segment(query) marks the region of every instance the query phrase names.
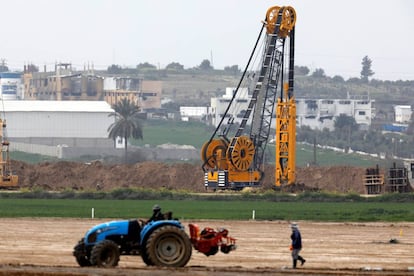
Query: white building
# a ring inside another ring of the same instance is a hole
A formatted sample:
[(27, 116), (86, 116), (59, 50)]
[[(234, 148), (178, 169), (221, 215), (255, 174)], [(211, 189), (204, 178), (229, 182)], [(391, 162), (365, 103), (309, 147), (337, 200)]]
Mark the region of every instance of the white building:
[(105, 148), (114, 148), (114, 141), (108, 138), (108, 128), (115, 120), (115, 116), (108, 116), (114, 112), (107, 102), (103, 101), (33, 101), (3, 101), (4, 112), (1, 112), (7, 123), (7, 135), (8, 139), (11, 143), (11, 150), (16, 150), (47, 155), (52, 155), (60, 156), (57, 152), (58, 148), (71, 148), (73, 155), (77, 148), (79, 154), (84, 153), (105, 152)]
[(202, 118), (205, 118), (208, 112), (208, 107), (204, 107), (198, 106), (200, 107), (195, 107), (181, 106), (180, 108), (180, 112), (181, 120), (184, 121), (196, 120), (200, 121), (204, 119)]
[(4, 100), (14, 100), (23, 98), (22, 87), (21, 74), (19, 73), (7, 72), (3, 72), (1, 73), (0, 74), (0, 97)]
[(395, 122), (400, 123), (406, 123), (410, 122), (412, 113), (411, 106), (409, 105), (396, 105), (395, 107), (394, 105), (395, 121)]
[[(366, 99), (296, 99), (297, 127), (308, 126), (312, 128), (320, 130), (326, 128), (332, 131), (334, 127), (335, 118), (339, 117), (342, 114), (353, 117), (361, 129), (368, 129), (371, 124), (373, 113), (373, 106), (374, 100)], [(211, 98), (211, 107), (209, 111), (213, 126), (217, 126), (222, 118), (225, 111), (229, 104), (234, 92), (234, 88), (226, 88), (226, 93), (222, 98)], [(241, 88), (237, 96), (234, 100), (235, 102), (230, 109), (226, 118), (233, 118), (235, 123), (240, 123), (243, 117), (243, 115), (249, 104), (251, 96), (248, 94), (248, 88)], [(275, 113), (273, 115), (271, 126), (275, 129)], [(250, 117), (248, 123), (252, 122)]]
[[(217, 127), (221, 120), (235, 92), (235, 88), (227, 87), (224, 97), (218, 98), (211, 98), (211, 107), (209, 113), (211, 114), (212, 124)], [(234, 101), (232, 105), (227, 114), (227, 119), (232, 118), (234, 119), (234, 123), (239, 123), (242, 121), (244, 112), (247, 110), (251, 96), (248, 95), (248, 88), (239, 88), (239, 90)], [(249, 124), (251, 121), (251, 117), (248, 122)]]
[(325, 99), (296, 99), (297, 115), (297, 127), (308, 126), (312, 129), (316, 129), (321, 130), (325, 128), (330, 130), (334, 130), (334, 126), (335, 118), (339, 117), (342, 114), (353, 117), (361, 129), (368, 129), (371, 124), (373, 113), (373, 100), (365, 99), (335, 99), (331, 100)]

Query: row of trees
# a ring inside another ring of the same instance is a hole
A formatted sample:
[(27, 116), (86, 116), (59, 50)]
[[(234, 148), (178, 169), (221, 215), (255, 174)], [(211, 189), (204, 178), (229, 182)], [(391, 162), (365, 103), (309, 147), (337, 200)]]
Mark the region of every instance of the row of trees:
[[(346, 115), (341, 115), (334, 121), (334, 131), (330, 131), (326, 129), (322, 130), (313, 130), (308, 127), (301, 127), (297, 132), (297, 141), (327, 145), (344, 149), (347, 151), (351, 149), (355, 151), (360, 151), (375, 154), (384, 154), (391, 157), (414, 158), (414, 137), (408, 133), (406, 134), (395, 134), (393, 133), (383, 134), (381, 129), (370, 128), (369, 130), (360, 130), (354, 118)], [(414, 127), (413, 123), (411, 123), (409, 129)]]
[[(124, 68), (119, 65), (113, 64), (107, 68), (107, 73), (112, 74), (124, 74), (137, 73), (141, 71), (147, 71), (160, 70), (155, 65), (145, 62), (137, 65), (136, 68)], [(375, 75), (371, 68), (372, 66), (372, 60), (368, 56), (364, 56), (362, 60), (362, 68), (361, 72), (360, 79), (366, 82), (368, 82), (369, 77)], [(208, 59), (203, 59), (199, 65), (190, 69), (193, 70), (209, 71), (214, 70), (214, 68), (211, 63)], [(177, 62), (170, 62), (165, 68), (165, 70), (176, 71), (183, 71), (185, 70), (183, 65)], [(305, 66), (295, 66), (295, 70), (298, 75), (306, 76), (310, 73), (310, 69)], [(226, 72), (236, 74), (240, 73), (240, 69), (238, 65), (234, 65), (230, 66), (226, 66), (223, 71)], [(324, 70), (319, 67), (312, 72), (311, 77), (322, 78), (326, 77)], [(0, 72), (6, 72), (10, 70), (6, 63), (6, 59), (0, 59)], [(32, 64), (28, 64), (26, 70), (33, 72), (38, 72), (39, 68)], [(343, 78), (339, 76), (335, 76), (335, 77)]]
[[(137, 65), (136, 68), (124, 68), (118, 65), (112, 65), (107, 68), (107, 72), (110, 74), (119, 74), (144, 71), (148, 71), (159, 70), (155, 65), (145, 62)], [(362, 66), (360, 77), (362, 81), (366, 82), (375, 74), (372, 70), (372, 60), (366, 55), (362, 60), (361, 64)], [(215, 70), (214, 68), (208, 59), (204, 59), (199, 65), (193, 68), (189, 69), (190, 70), (210, 71)], [(165, 67), (165, 70), (170, 71), (183, 71), (185, 70), (183, 65), (177, 62), (172, 62)], [(308, 76), (310, 72), (309, 68), (305, 66), (295, 66), (295, 73), (302, 76)], [(224, 72), (236, 74), (240, 73), (241, 71), (238, 65), (233, 65), (224, 67)], [(321, 68), (316, 68), (310, 76), (317, 78), (325, 78), (327, 77), (324, 70)], [(343, 80), (342, 76), (335, 76), (334, 78), (338, 80)]]
[[(138, 64), (135, 68), (123, 67), (113, 64), (107, 68), (107, 73), (112, 74), (126, 74), (143, 72), (150, 71), (161, 70), (154, 65), (147, 62)], [(208, 59), (204, 59), (198, 66), (188, 69), (193, 71), (196, 70), (206, 72), (215, 70)], [(178, 72), (182, 71), (186, 71), (183, 65), (177, 62), (173, 62), (168, 64), (165, 68), (165, 70)], [(240, 69), (237, 64), (236, 65), (228, 66), (224, 67), (224, 72), (233, 73), (237, 74), (240, 73)]]

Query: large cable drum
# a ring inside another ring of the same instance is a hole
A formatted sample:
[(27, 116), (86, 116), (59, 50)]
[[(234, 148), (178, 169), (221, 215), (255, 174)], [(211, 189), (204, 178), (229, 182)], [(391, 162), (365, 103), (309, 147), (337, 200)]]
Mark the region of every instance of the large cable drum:
[(215, 169), (226, 170), (228, 167), (227, 163), (226, 154), (228, 146), (228, 142), (223, 139), (214, 139), (210, 141), (205, 143), (204, 144), (201, 151), (201, 158), (204, 164), (211, 169)]
[(245, 136), (236, 137), (232, 138), (231, 144), (233, 145), (233, 139), (237, 139), (232, 149), (228, 148), (227, 157), (230, 161), (232, 165), (236, 170), (241, 171), (247, 171), (250, 167), (250, 166), (253, 161), (255, 152), (255, 148), (253, 142), (249, 137)]

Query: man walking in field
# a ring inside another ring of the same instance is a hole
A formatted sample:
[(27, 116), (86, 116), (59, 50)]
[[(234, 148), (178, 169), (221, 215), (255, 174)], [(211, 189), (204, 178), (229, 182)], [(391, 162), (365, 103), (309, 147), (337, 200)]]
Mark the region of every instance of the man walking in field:
[(299, 230), (298, 226), (296, 223), (292, 223), (291, 226), (292, 231), (291, 238), (292, 243), (290, 248), (292, 252), (293, 265), (293, 269), (295, 269), (297, 265), (297, 260), (301, 261), (301, 265), (302, 265), (307, 261), (299, 255), (301, 248), (302, 250), (302, 245), (301, 234)]

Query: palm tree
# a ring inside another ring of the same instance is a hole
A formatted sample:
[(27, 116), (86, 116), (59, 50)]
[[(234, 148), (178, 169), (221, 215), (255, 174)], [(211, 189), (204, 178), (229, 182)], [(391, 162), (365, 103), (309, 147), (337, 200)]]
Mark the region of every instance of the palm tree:
[(109, 138), (111, 138), (115, 141), (116, 137), (123, 137), (125, 142), (125, 163), (128, 160), (127, 155), (127, 151), (128, 139), (131, 137), (135, 139), (143, 139), (143, 134), (141, 121), (139, 117), (139, 107), (128, 99), (124, 98), (122, 100), (114, 105), (112, 106), (116, 113), (109, 114), (109, 116), (115, 116), (115, 122), (110, 125), (108, 129), (109, 134)]

